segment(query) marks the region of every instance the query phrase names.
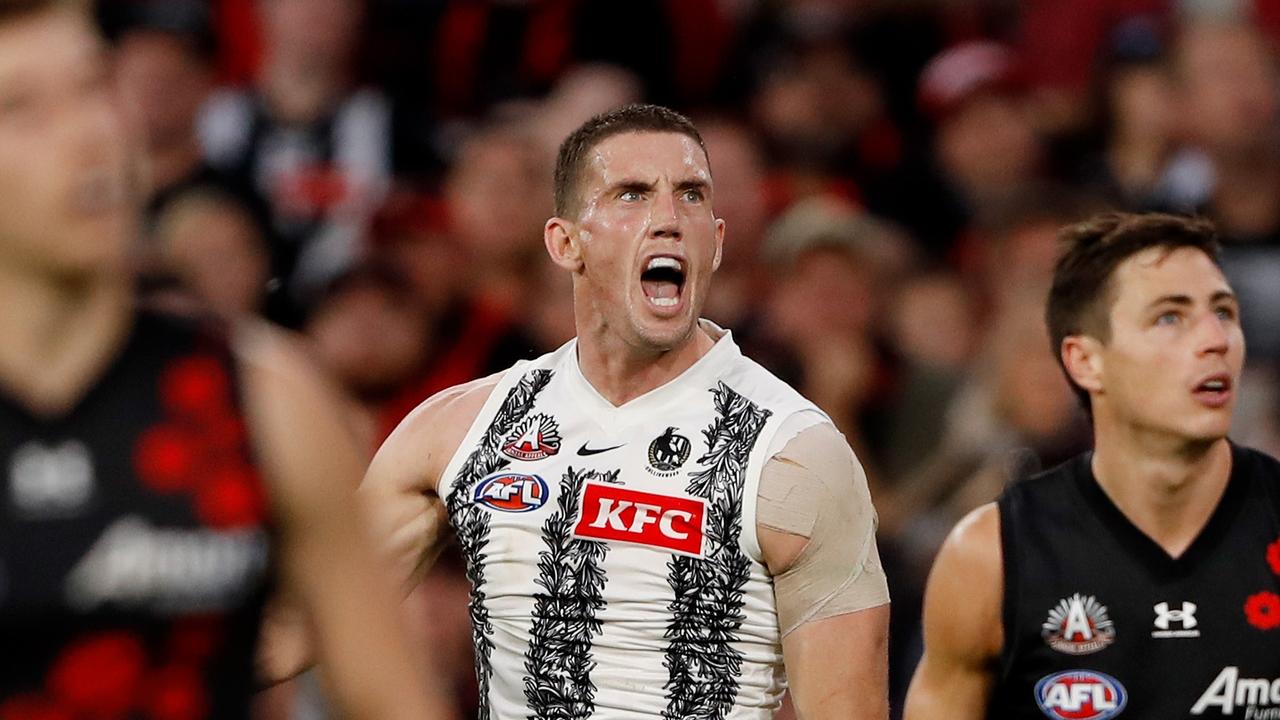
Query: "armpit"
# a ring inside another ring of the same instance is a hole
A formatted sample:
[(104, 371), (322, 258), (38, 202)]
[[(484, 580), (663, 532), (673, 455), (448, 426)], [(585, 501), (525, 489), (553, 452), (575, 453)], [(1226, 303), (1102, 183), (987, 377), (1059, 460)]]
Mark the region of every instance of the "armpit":
[(875, 532), (877, 523), (864, 472), (842, 435), (831, 424), (821, 424), (802, 431), (764, 466), (759, 487), (756, 516), (759, 527), (809, 539), (792, 564), (773, 576), (779, 623), (783, 635), (808, 622), (882, 605), (889, 600), (887, 584), (876, 547)]

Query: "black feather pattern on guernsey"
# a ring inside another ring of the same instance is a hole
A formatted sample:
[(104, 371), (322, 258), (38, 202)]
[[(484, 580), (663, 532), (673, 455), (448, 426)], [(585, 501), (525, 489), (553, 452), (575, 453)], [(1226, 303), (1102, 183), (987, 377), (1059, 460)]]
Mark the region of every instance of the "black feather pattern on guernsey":
[(500, 453), (500, 445), (516, 425), (530, 413), (539, 394), (549, 383), (553, 374), (550, 370), (540, 369), (528, 373), (511, 389), (483, 436), (476, 450), (470, 455), (460, 471), (446, 501), (448, 513), (454, 524), (456, 537), (467, 567), (466, 573), (471, 586), (471, 595), (469, 608), (472, 625), (476, 672), (480, 701), (477, 716), (479, 720), (488, 720), (490, 716), (488, 693), (492, 670), (490, 660), (493, 644), (490, 638), (493, 632), (486, 605), (484, 568), (485, 550), (489, 540), (490, 515), (478, 509), (470, 500), (475, 484), (485, 477), (506, 467), (511, 462)]
[(749, 578), (750, 561), (739, 546), (744, 482), (749, 455), (772, 411), (759, 407), (721, 382), (712, 392), (718, 416), (704, 433), (709, 451), (697, 461), (702, 468), (692, 473), (687, 491), (708, 501), (708, 516), (706, 528), (707, 551), (706, 558), (676, 557), (668, 562), (669, 580), (675, 599), (668, 605), (673, 617), (664, 637), (669, 641), (664, 664), (668, 668), (667, 707), (662, 716), (668, 720), (719, 720), (725, 717), (735, 701), (743, 657), (734, 647), (743, 620), (744, 590)]
[(578, 500), (587, 481), (617, 483), (619, 472), (575, 471), (569, 468), (561, 484), (556, 510), (542, 526), (547, 549), (539, 553), (537, 584), (546, 591), (535, 593), (530, 644), (525, 654), (525, 693), (533, 719), (585, 720), (593, 715), (596, 688), (589, 676), (593, 668), (592, 643), (603, 627), (597, 615), (606, 605), (602, 592), (607, 578), (602, 566), (610, 546), (604, 542), (573, 538), (572, 532), (579, 515)]

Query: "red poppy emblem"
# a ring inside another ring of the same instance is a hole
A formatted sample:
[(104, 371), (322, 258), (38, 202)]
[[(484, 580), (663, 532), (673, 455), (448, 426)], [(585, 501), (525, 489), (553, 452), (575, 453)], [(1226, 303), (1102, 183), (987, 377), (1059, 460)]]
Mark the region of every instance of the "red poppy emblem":
[(188, 417), (200, 417), (229, 410), (230, 382), (222, 363), (212, 356), (197, 355), (180, 360), (172, 364), (162, 377), (160, 391), (162, 400), (167, 410), (174, 415)]
[(153, 720), (202, 720), (207, 714), (207, 698), (199, 674), (189, 667), (171, 666), (157, 671), (149, 680), (145, 703), (149, 717)]
[(135, 447), (135, 466), (141, 480), (156, 491), (170, 493), (189, 489), (197, 482), (197, 443), (190, 435), (173, 426), (161, 425), (148, 430), (140, 436)]
[(197, 515), (203, 523), (215, 528), (241, 528), (263, 523), (266, 513), (266, 506), (261, 484), (249, 466), (243, 464), (226, 467), (215, 472), (196, 490), (196, 505)]
[(126, 633), (118, 632), (92, 636), (66, 648), (48, 676), (49, 690), (64, 703), (78, 712), (94, 716), (113, 717), (126, 715), (133, 707), (137, 699), (146, 663), (145, 651), (138, 639)]
[(1280, 627), (1280, 596), (1273, 592), (1266, 591), (1250, 596), (1247, 600), (1243, 609), (1250, 624), (1261, 630), (1270, 630)]
[(1274, 574), (1280, 575), (1280, 539), (1278, 539), (1268, 546), (1266, 558), (1269, 565)]

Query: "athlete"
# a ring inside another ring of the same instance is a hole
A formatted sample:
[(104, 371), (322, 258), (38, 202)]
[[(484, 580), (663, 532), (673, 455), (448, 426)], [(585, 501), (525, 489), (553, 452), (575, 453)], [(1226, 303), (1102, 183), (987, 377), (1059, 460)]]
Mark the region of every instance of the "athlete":
[(680, 114), (656, 106), (632, 105), (591, 119), (561, 145), (556, 170), (556, 215), (545, 224), (544, 242), (553, 262), (572, 274), (577, 338), (553, 353), (431, 398), (406, 419), (376, 455), (362, 489), (386, 546), (412, 583), (451, 528), (467, 562), (482, 718), (771, 718), (788, 679), (798, 713), (805, 718), (886, 718), (887, 591), (874, 540), (874, 515), (863, 471), (843, 438), (818, 409), (740, 353), (730, 333), (698, 318), (722, 251), (725, 225), (712, 214), (714, 188), (707, 155), (697, 129)]
[(373, 549), (348, 509), (362, 467), (327, 386), (299, 353), (261, 326), (221, 332), (134, 308), (128, 258), (141, 210), (131, 154), (112, 94), (105, 49), (81, 4), (56, 0), (0, 0), (0, 602), (0, 717), (10, 720), (41, 718), (249, 718), (260, 620), (270, 589), (295, 597), (316, 629), (317, 652), (339, 708), (352, 718), (450, 718), (444, 703), (429, 698), (393, 620), (397, 615), (394, 581), (373, 562)]
[(1266, 718), (1280, 714), (1280, 463), (1227, 440), (1245, 352), (1236, 298), (1218, 266), (1216, 231), (1207, 221), (1162, 215), (1110, 214), (1066, 229), (1067, 250), (1056, 267), (1046, 318), (1061, 365), (1091, 414), (1096, 448), (1054, 469), (1013, 485), (995, 503), (979, 508), (957, 525), (939, 553), (927, 588), (924, 614), (925, 652), (909, 692), (905, 715), (911, 720), (938, 718)]

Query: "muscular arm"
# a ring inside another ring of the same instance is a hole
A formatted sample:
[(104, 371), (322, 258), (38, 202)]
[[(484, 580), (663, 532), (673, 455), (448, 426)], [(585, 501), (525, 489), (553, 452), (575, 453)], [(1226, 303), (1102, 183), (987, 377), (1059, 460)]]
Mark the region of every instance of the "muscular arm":
[(957, 525), (944, 544), (933, 566), (926, 590), (924, 610), (924, 655), (912, 681), (905, 708), (905, 717), (909, 720), (953, 719), (957, 720), (980, 719), (985, 716), (1003, 642), (1001, 627), (1003, 581), (998, 508), (990, 503), (972, 512)]
[(757, 529), (764, 561), (774, 578), (784, 657), (797, 716), (805, 720), (887, 718), (887, 663), (888, 592), (875, 544), (875, 517), (865, 475), (844, 438), (833, 426), (823, 423), (800, 433), (764, 467), (757, 507)]
[(389, 571), (376, 561), (363, 525), (351, 508), (354, 490), (364, 459), (343, 424), (336, 395), (301, 352), (273, 331), (258, 326), (242, 329), (237, 346), (244, 384), (246, 409), (278, 528), (281, 582), (286, 595), (296, 601), (314, 632), (314, 646), (337, 705), (345, 717), (377, 719), (453, 718), (449, 703), (440, 691), (429, 692), (422, 662), (409, 651), (398, 623), (397, 599)]
[(400, 424), (379, 450), (369, 468), (358, 492), (362, 505), (370, 521), (379, 552), (394, 567), (397, 578), (406, 594), (416, 587), (437, 556), (447, 538), (447, 517), (443, 500), (436, 491), (440, 478), (500, 378), (495, 375), (446, 390), (424, 402)]

